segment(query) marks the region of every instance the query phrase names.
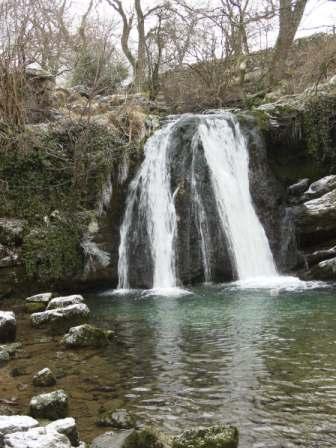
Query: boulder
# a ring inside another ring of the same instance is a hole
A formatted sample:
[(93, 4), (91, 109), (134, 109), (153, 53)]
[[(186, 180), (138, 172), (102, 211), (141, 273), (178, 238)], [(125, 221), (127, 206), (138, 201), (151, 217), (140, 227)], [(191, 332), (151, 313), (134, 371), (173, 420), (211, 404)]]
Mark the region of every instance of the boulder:
[(30, 404), (30, 416), (38, 418), (45, 418), (51, 420), (64, 419), (68, 414), (68, 395), (62, 390), (58, 390), (50, 393), (41, 394), (32, 398)]
[(124, 409), (117, 409), (119, 410), (105, 412), (100, 415), (99, 416), (96, 422), (97, 426), (110, 427), (117, 429), (130, 429), (135, 427), (136, 423), (135, 418), (131, 415)]
[(238, 448), (239, 434), (237, 428), (230, 426), (220, 425), (204, 429), (204, 428), (188, 430), (173, 438), (172, 448)]
[(35, 328), (39, 328), (48, 327), (49, 331), (53, 334), (61, 334), (68, 330), (72, 327), (78, 325), (85, 323), (88, 320), (90, 311), (88, 307), (84, 303), (80, 303), (61, 308), (54, 309), (32, 314), (31, 317), (32, 326)]
[(39, 294), (26, 298), (25, 303), (26, 301), (25, 306), (26, 312), (30, 313), (34, 313), (44, 311), (46, 308), (53, 295), (51, 292), (46, 292), (48, 293), (43, 293)]
[(64, 434), (70, 441), (72, 446), (77, 447), (80, 445), (79, 437), (75, 419), (71, 417), (63, 419), (57, 420), (47, 425), (47, 429), (53, 430), (59, 432), (57, 433)]
[(0, 434), (4, 435), (19, 432), (26, 431), (32, 428), (39, 426), (39, 422), (33, 418), (29, 416), (15, 415), (3, 415), (5, 416), (0, 415)]
[(33, 381), (33, 385), (39, 387), (48, 387), (52, 386), (56, 384), (56, 378), (52, 371), (48, 368), (44, 368), (35, 375), (34, 374)]
[(51, 430), (46, 427), (37, 427), (24, 432), (17, 432), (10, 434), (6, 435), (3, 440), (3, 448), (71, 448), (71, 444), (68, 438), (64, 435), (54, 430)]
[(68, 347), (102, 347), (108, 344), (113, 335), (112, 331), (103, 330), (88, 324), (86, 324), (70, 328), (69, 332), (63, 337), (62, 342)]
[(47, 310), (57, 309), (59, 308), (63, 308), (71, 305), (83, 303), (84, 301), (83, 297), (80, 295), (68, 295), (70, 296), (61, 297), (57, 297), (51, 300), (47, 306)]
[(0, 311), (0, 342), (11, 342), (15, 340), (16, 336), (16, 320), (15, 315), (13, 312), (7, 311)]

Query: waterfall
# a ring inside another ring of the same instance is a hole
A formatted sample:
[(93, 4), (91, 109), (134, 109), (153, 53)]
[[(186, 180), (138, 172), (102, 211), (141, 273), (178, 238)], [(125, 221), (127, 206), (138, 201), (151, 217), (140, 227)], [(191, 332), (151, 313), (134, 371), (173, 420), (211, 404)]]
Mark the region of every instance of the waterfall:
[(131, 184), (126, 206), (126, 210), (120, 233), (121, 240), (119, 250), (119, 261), (118, 268), (119, 280), (118, 289), (130, 289), (129, 279), (128, 240), (132, 227), (135, 202), (139, 200), (138, 208), (140, 220), (145, 218), (154, 268), (153, 277), (153, 288), (170, 288), (176, 286), (174, 241), (176, 229), (176, 216), (173, 197), (170, 191), (170, 178), (167, 161), (167, 151), (171, 129), (175, 123), (171, 123), (148, 139), (145, 146), (145, 159), (139, 171)]
[(203, 146), (205, 155), (211, 174), (211, 180), (216, 200), (216, 204), (224, 232), (229, 242), (231, 252), (239, 280), (262, 276), (277, 276), (276, 269), (266, 234), (255, 212), (250, 192), (249, 181), (249, 163), (247, 146), (239, 124), (229, 113), (226, 119), (212, 117), (203, 119), (198, 130)]
[[(259, 277), (276, 277), (277, 273), (267, 237), (254, 209), (249, 187), (249, 156), (246, 142), (238, 122), (233, 115), (227, 112), (210, 115), (198, 115), (195, 131), (188, 148), (183, 146), (181, 151), (190, 151), (190, 166), (185, 175), (190, 184), (192, 208), (198, 234), (199, 246), (202, 259), (204, 280), (211, 280), (210, 244), (217, 246), (219, 241), (211, 241), (206, 210), (200, 193), (203, 187), (197, 176), (195, 165), (196, 155), (202, 157), (209, 173), (214, 203), (212, 207), (216, 210), (223, 240), (227, 243), (231, 263), (238, 279), (242, 280)], [(179, 187), (172, 191), (171, 170), (175, 161), (171, 154), (172, 140), (184, 116), (159, 129), (146, 143), (144, 160), (138, 172), (130, 185), (123, 222), (120, 231), (119, 261), (118, 266), (119, 281), (118, 288), (127, 289), (134, 286), (130, 280), (130, 264), (137, 248), (140, 240), (149, 249), (152, 265), (152, 288), (174, 288), (177, 284), (175, 245), (178, 231), (178, 219), (175, 207), (176, 195), (180, 194)]]

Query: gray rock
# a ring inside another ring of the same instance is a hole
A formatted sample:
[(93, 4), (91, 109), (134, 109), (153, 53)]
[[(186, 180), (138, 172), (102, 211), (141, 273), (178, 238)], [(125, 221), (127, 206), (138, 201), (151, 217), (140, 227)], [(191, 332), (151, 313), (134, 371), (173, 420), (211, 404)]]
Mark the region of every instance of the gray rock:
[(71, 305), (83, 303), (84, 301), (83, 297), (80, 295), (68, 295), (70, 296), (58, 297), (52, 299), (49, 303), (47, 307), (47, 310), (57, 309), (59, 308), (63, 308)]
[(308, 271), (307, 276), (309, 278), (320, 280), (330, 281), (331, 280), (336, 280), (336, 257), (326, 260), (320, 262), (314, 266)]
[(54, 295), (50, 292), (46, 292), (48, 293), (42, 293), (32, 296), (29, 297), (25, 299), (27, 301), (25, 302), (34, 303), (43, 303), (47, 305), (50, 301), (52, 299), (52, 295)]
[(0, 243), (5, 244), (11, 244), (21, 242), (22, 238), (25, 221), (18, 219), (0, 218)]
[(220, 425), (204, 429), (204, 428), (188, 430), (173, 439), (172, 448), (202, 448), (200, 447), (209, 448), (238, 448), (239, 434), (237, 428), (230, 426)]
[(309, 267), (320, 262), (324, 260), (330, 259), (336, 256), (336, 246), (334, 246), (328, 249), (318, 250), (313, 252), (306, 255), (305, 254), (305, 259)]
[(0, 367), (7, 363), (10, 360), (10, 356), (8, 352), (4, 350), (0, 349)]
[(62, 342), (68, 347), (102, 347), (108, 344), (113, 335), (112, 331), (103, 330), (88, 324), (82, 325), (70, 328), (69, 332), (63, 337)]
[(34, 374), (33, 380), (33, 384), (34, 386), (43, 387), (48, 387), (52, 386), (56, 384), (56, 378), (55, 376), (49, 368), (44, 368), (35, 375)]
[(72, 446), (76, 447), (80, 446), (80, 444), (78, 432), (76, 424), (75, 419), (71, 417), (63, 419), (57, 420), (47, 425), (47, 429), (50, 429), (56, 431), (61, 434), (64, 434), (70, 441)]
[(68, 438), (64, 435), (58, 432), (53, 430), (49, 430), (45, 427), (38, 427), (29, 430), (25, 432), (16, 432), (5, 436), (3, 442), (3, 448), (71, 448), (71, 444)]
[(32, 428), (39, 426), (39, 422), (33, 418), (28, 416), (16, 415), (5, 415), (0, 417), (0, 433), (4, 435), (12, 433), (26, 431)]
[(0, 342), (11, 342), (15, 340), (16, 336), (16, 322), (15, 315), (13, 312), (7, 311), (0, 311)]
[(30, 404), (30, 416), (38, 418), (45, 418), (51, 420), (64, 419), (68, 414), (68, 397), (66, 393), (62, 390), (58, 390), (53, 392), (39, 395), (32, 398)]
[(124, 448), (127, 440), (135, 430), (131, 429), (131, 430), (120, 431), (116, 432), (108, 432), (101, 435), (96, 438), (92, 441), (91, 448)]
[(296, 183), (288, 187), (288, 190), (289, 194), (294, 195), (300, 195), (306, 191), (309, 185), (309, 179), (307, 178), (299, 180), (297, 183)]
[(310, 185), (308, 190), (305, 192), (305, 196), (306, 200), (308, 200), (319, 197), (327, 193), (336, 188), (336, 175), (329, 175), (315, 182)]
[(84, 303), (80, 303), (65, 307), (32, 314), (31, 317), (32, 327), (39, 328), (48, 327), (49, 331), (53, 334), (61, 334), (68, 330), (71, 327), (85, 323), (88, 320), (90, 311), (88, 307)]
[(22, 343), (8, 343), (10, 344), (0, 345), (0, 351), (6, 351), (11, 359), (15, 358), (16, 353), (22, 349)]
[(117, 409), (119, 410), (105, 412), (99, 416), (96, 422), (97, 426), (110, 427), (117, 429), (130, 429), (135, 427), (136, 423), (135, 418), (131, 415), (124, 409)]

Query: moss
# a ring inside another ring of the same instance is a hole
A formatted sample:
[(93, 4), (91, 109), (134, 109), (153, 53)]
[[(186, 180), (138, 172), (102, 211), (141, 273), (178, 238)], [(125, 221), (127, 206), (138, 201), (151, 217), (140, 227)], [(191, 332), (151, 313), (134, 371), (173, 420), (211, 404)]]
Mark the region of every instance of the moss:
[(35, 302), (37, 303), (32, 302), (30, 303), (26, 303), (25, 306), (25, 311), (30, 314), (43, 311), (46, 309), (46, 304), (41, 302)]
[(179, 436), (175, 437), (172, 444), (172, 448), (237, 448), (238, 446), (239, 436), (237, 428), (230, 426), (219, 425), (221, 426), (216, 426), (205, 429), (198, 429), (186, 431)]
[(164, 447), (163, 443), (159, 439), (158, 434), (150, 428), (144, 428), (143, 430), (137, 431), (132, 432), (129, 437), (125, 440), (124, 448), (162, 448)]
[(70, 278), (82, 270), (83, 262), (83, 258), (80, 245), (81, 232), (79, 226), (74, 222), (60, 222), (50, 225), (37, 227), (24, 236), (22, 255), (27, 277), (31, 279), (36, 279), (43, 282), (53, 282), (65, 278)]

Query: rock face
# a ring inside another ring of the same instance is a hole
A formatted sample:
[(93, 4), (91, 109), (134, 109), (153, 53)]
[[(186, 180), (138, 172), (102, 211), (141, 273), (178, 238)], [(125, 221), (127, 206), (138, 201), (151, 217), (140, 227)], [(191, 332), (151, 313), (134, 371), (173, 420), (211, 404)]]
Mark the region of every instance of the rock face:
[(70, 328), (69, 332), (65, 335), (62, 341), (67, 347), (77, 348), (80, 347), (102, 347), (107, 345), (113, 336), (113, 332), (100, 329), (91, 325), (86, 324)]
[(49, 368), (45, 368), (37, 373), (33, 378), (33, 384), (34, 386), (43, 387), (48, 387), (52, 386), (56, 384), (56, 378), (55, 376)]
[(82, 303), (79, 303), (60, 308), (53, 309), (38, 313), (31, 314), (31, 320), (33, 328), (40, 328), (47, 327), (52, 334), (61, 334), (63, 333), (73, 326), (85, 323), (88, 320), (90, 311), (86, 305)]
[(16, 336), (16, 320), (15, 315), (13, 312), (5, 311), (0, 311), (0, 342), (11, 342), (15, 340)]
[(173, 441), (172, 448), (238, 448), (239, 436), (237, 428), (230, 426), (216, 426), (206, 429), (201, 429), (189, 430), (174, 438)]
[(30, 403), (30, 413), (32, 417), (39, 418), (43, 418), (51, 420), (55, 420), (60, 419), (67, 417), (68, 411), (68, 397), (66, 393), (62, 390), (58, 390), (50, 393), (43, 394), (33, 397)]

